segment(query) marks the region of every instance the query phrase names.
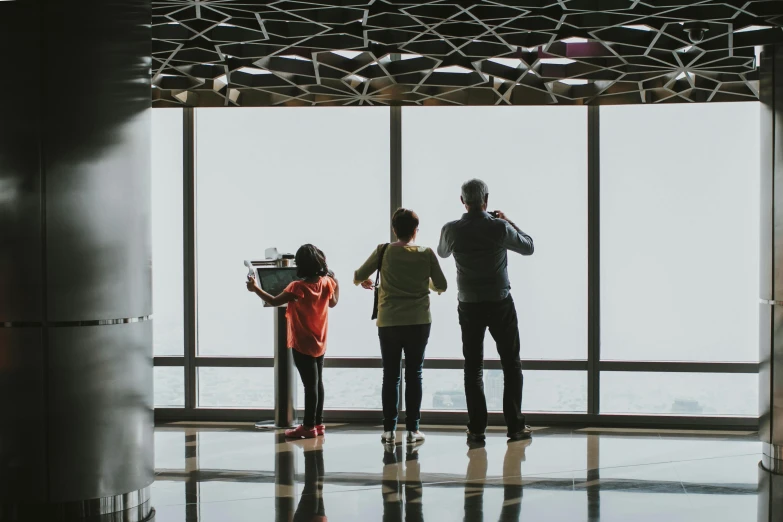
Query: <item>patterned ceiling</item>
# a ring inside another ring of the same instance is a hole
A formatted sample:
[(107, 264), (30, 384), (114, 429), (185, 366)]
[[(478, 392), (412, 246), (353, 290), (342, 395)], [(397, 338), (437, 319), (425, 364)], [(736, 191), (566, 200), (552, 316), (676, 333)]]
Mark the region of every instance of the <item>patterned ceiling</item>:
[(188, 0), (153, 0), (153, 106), (445, 105), (541, 105), (624, 104), (755, 100), (758, 96), (757, 46), (783, 42), (783, 0), (503, 0), (402, 2), (391, 0), (325, 2), (307, 1)]

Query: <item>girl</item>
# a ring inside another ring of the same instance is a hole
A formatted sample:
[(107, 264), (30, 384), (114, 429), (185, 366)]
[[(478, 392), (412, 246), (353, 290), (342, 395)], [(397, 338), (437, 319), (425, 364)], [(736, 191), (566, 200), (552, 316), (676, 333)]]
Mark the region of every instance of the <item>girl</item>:
[(293, 359), (305, 389), (305, 411), (302, 425), (284, 432), (287, 438), (306, 439), (324, 435), (325, 428), (323, 422), (324, 389), (322, 375), (328, 324), (328, 309), (337, 305), (339, 297), (339, 286), (333, 274), (328, 268), (323, 252), (311, 244), (300, 246), (295, 256), (297, 274), (301, 279), (288, 285), (280, 295), (272, 296), (260, 288), (252, 276), (248, 276), (247, 286), (248, 290), (255, 293), (267, 303), (273, 306), (288, 305), (286, 312), (288, 328), (287, 337), (289, 346), (293, 351)]

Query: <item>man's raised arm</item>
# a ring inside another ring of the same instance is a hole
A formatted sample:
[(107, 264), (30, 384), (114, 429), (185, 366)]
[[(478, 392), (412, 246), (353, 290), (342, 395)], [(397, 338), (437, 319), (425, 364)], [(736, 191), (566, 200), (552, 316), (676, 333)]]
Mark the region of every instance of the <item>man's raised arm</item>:
[(522, 255), (532, 255), (534, 251), (533, 239), (516, 226), (505, 214), (500, 211), (495, 211), (498, 218), (506, 221), (506, 229), (503, 244), (507, 249)]

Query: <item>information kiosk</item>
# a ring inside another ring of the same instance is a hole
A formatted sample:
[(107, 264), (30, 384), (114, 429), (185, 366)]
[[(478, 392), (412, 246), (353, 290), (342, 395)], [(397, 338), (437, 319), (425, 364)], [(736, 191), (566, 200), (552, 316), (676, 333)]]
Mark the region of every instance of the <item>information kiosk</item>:
[[(294, 426), (296, 422), (296, 404), (295, 369), (291, 352), (287, 345), (287, 323), (285, 306), (274, 307), (274, 407), (275, 417), (274, 421), (259, 421), (255, 426), (260, 429), (270, 429), (289, 428)], [(278, 254), (277, 249), (267, 249), (265, 255), (266, 259), (258, 261), (252, 260), (246, 260), (245, 265), (248, 269), (248, 274), (253, 276), (261, 288), (268, 293), (276, 296), (284, 290), (289, 283), (297, 279), (293, 256), (289, 254)], [(265, 303), (264, 307), (272, 307)]]

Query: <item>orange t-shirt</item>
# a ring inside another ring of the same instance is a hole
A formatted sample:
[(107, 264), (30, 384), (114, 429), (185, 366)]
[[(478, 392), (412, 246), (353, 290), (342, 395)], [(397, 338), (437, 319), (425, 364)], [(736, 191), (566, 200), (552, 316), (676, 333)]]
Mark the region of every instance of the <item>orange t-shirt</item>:
[(329, 277), (322, 277), (316, 282), (294, 281), (288, 285), (284, 291), (292, 294), (298, 297), (296, 301), (288, 303), (286, 314), (288, 326), (287, 334), (289, 347), (295, 349), (301, 353), (314, 357), (319, 357), (325, 353), (328, 324), (328, 316), (329, 302), (335, 291), (335, 281)]

